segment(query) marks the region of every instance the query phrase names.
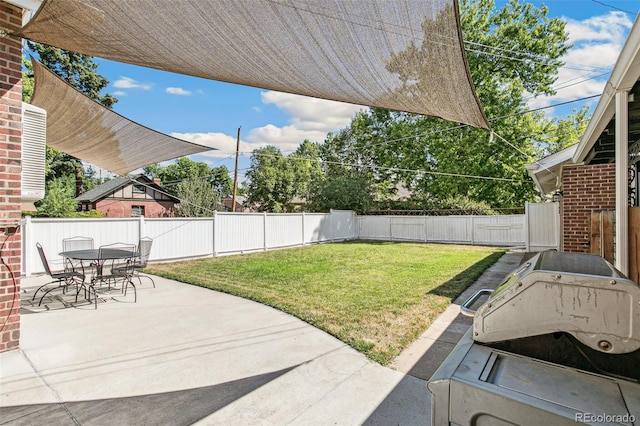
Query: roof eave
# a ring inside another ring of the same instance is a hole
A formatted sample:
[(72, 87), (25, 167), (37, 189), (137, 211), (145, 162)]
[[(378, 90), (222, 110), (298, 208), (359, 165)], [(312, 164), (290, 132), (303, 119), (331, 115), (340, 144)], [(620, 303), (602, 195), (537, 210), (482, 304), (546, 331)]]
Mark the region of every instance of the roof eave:
[(640, 58), (637, 56), (640, 51), (640, 26), (637, 19), (633, 26), (611, 74), (599, 101), (573, 157), (574, 164), (583, 162), (591, 149), (599, 137), (615, 114), (615, 93), (621, 90), (630, 90), (633, 86), (640, 76)]

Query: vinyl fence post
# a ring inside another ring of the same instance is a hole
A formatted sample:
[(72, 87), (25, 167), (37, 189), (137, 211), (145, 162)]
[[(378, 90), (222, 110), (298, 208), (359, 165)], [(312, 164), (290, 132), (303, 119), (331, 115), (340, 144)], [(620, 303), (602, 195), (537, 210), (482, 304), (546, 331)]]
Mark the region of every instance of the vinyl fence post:
[(473, 214), (471, 217), (471, 245), (475, 245), (475, 236), (476, 222), (475, 217)]
[(140, 215), (142, 216), (139, 216), (139, 220), (138, 233), (139, 233), (138, 238), (138, 242), (144, 235), (145, 237), (145, 219), (144, 215)]
[(525, 202), (525, 213), (523, 217), (524, 236), (525, 242), (525, 250), (526, 252), (530, 252), (530, 207), (529, 202)]
[(331, 242), (334, 242), (334, 234), (335, 234), (334, 230), (334, 226), (333, 209), (330, 209), (330, 213), (329, 220), (330, 225), (329, 230), (330, 234), (330, 238), (329, 238)]
[(213, 218), (213, 227), (212, 239), (213, 257), (217, 257), (217, 253), (216, 248), (217, 248), (216, 239), (218, 234), (217, 229), (218, 224), (217, 211), (214, 211)]
[(425, 213), (424, 218), (423, 224), (424, 226), (424, 241), (425, 243), (428, 242), (428, 233), (427, 220), (427, 216)]
[(263, 250), (266, 251), (267, 251), (267, 214), (265, 211), (263, 214)]

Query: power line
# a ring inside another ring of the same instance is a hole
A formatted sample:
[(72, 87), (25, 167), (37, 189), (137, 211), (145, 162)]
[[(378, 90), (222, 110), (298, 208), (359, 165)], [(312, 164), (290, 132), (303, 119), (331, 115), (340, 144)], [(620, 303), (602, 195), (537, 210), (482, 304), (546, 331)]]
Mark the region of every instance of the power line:
[[(432, 171), (417, 169), (410, 169), (372, 165), (355, 164), (335, 161), (323, 160), (319, 158), (311, 158), (290, 156), (288, 157), (279, 157), (301, 161), (316, 161), (325, 164), (330, 164), (339, 165), (347, 167), (362, 168), (395, 172), (407, 172), (423, 174), (428, 174), (453, 177), (459, 177), (477, 179), (525, 183), (529, 181), (519, 179), (503, 178), (484, 176), (460, 174), (456, 173), (451, 173)], [(255, 152), (251, 155), (269, 157), (278, 157), (278, 155), (257, 153)]]
[(613, 9), (635, 16), (638, 13), (631, 12), (603, 2), (596, 0), (591, 0), (594, 2), (610, 8)]

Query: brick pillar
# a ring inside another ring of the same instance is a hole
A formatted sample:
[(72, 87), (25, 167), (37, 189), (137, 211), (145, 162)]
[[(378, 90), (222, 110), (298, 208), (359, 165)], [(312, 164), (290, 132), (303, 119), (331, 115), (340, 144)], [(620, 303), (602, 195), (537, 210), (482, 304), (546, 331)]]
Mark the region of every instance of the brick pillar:
[[(21, 244), (19, 232), (11, 236), (13, 229), (8, 225), (15, 224), (20, 220), (21, 196), (21, 166), (22, 122), (21, 47), (22, 39), (8, 35), (0, 39), (0, 245), (1, 249), (0, 276), (0, 352), (19, 348), (20, 326), (20, 288)], [(7, 33), (18, 30), (22, 23), (22, 9), (0, 1), (0, 29)]]
[(561, 207), (562, 243), (562, 250), (569, 252), (589, 252), (590, 230), (590, 215), (592, 211), (601, 210), (615, 210), (615, 164), (603, 164), (601, 165), (573, 165), (564, 167), (562, 175), (562, 188), (563, 194)]

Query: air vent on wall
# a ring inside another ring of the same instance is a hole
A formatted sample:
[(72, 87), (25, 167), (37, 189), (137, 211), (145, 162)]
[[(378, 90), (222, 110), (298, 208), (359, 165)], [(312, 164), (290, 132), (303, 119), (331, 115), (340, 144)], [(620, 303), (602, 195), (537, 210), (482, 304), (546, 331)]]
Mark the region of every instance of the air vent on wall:
[(22, 122), (22, 203), (32, 203), (43, 198), (45, 194), (45, 169), (46, 147), (46, 110), (26, 103), (22, 103), (22, 112), (23, 110)]

